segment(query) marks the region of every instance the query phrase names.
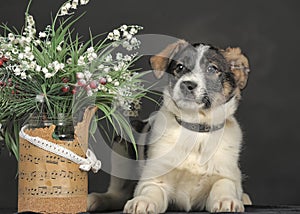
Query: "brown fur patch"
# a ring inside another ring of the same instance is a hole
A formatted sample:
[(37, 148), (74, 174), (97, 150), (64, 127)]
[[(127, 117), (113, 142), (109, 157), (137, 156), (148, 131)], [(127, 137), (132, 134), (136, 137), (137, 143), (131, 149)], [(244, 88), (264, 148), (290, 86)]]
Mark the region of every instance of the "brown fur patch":
[(181, 48), (188, 45), (188, 43), (184, 40), (180, 40), (176, 42), (169, 45), (162, 51), (158, 54), (150, 58), (151, 67), (152, 67), (154, 71), (154, 75), (158, 78), (160, 78), (163, 76), (164, 72), (167, 68), (168, 65), (170, 61), (174, 56), (180, 49)]
[(240, 48), (227, 48), (226, 50), (222, 51), (222, 53), (230, 65), (230, 68), (231, 70), (234, 74), (235, 79), (239, 88), (241, 89), (245, 88), (246, 84), (247, 84), (248, 74), (250, 70), (249, 68), (249, 64), (248, 60), (245, 55), (243, 55)]
[(225, 97), (229, 97), (232, 92), (233, 89), (231, 84), (228, 82), (224, 82), (223, 87), (223, 93)]

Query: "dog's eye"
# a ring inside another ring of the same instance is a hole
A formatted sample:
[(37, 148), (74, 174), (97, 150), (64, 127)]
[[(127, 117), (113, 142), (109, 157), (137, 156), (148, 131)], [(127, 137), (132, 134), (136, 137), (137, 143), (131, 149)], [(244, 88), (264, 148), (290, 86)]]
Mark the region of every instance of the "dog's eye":
[(179, 63), (176, 67), (177, 72), (178, 71), (182, 71), (184, 69), (184, 65), (180, 64)]
[(218, 73), (219, 71), (217, 67), (218, 66), (213, 65), (209, 65), (207, 68), (207, 72), (210, 73)]

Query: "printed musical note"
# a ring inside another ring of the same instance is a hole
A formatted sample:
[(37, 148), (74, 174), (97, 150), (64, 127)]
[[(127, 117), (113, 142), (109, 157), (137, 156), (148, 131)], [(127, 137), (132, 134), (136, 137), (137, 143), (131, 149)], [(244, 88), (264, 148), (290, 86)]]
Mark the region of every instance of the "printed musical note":
[(57, 195), (61, 194), (62, 192), (62, 187), (60, 186), (53, 186), (52, 189), (53, 193)]
[(58, 159), (56, 155), (46, 155), (46, 163), (56, 164), (57, 166), (58, 162)]
[(47, 195), (48, 191), (47, 190), (47, 186), (39, 186), (38, 189), (38, 193), (35, 194), (43, 195)]
[[(25, 197), (36, 197), (38, 198), (43, 197), (47, 198), (55, 197), (84, 196), (87, 194), (87, 184), (88, 180), (87, 173), (80, 170), (78, 166), (68, 159), (46, 152), (35, 146), (21, 140), (20, 145), (20, 158), (19, 185), (19, 195)], [(82, 152), (82, 144), (67, 142), (63, 146), (70, 149), (79, 155), (84, 156), (84, 152)]]

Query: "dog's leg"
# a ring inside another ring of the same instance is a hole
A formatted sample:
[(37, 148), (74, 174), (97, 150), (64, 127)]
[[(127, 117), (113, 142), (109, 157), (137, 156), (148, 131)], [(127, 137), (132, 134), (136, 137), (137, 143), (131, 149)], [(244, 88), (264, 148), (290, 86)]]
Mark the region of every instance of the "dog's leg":
[(206, 203), (206, 209), (210, 212), (243, 212), (244, 210), (243, 202), (241, 201), (242, 193), (240, 186), (231, 180), (225, 178), (219, 180), (213, 185)]
[(146, 182), (141, 181), (136, 188), (135, 197), (127, 202), (124, 208), (124, 213), (141, 214), (150, 214), (163, 213), (167, 210), (168, 204), (168, 198), (166, 190), (163, 188), (161, 183), (157, 183), (154, 181), (144, 181)]
[(126, 202), (131, 198), (132, 198), (133, 192), (132, 194), (135, 184), (135, 182), (111, 176), (111, 183), (109, 188), (107, 192), (105, 193), (92, 193), (88, 195), (88, 211), (92, 212), (95, 211), (105, 211), (118, 210), (122, 210)]
[[(110, 184), (107, 193), (92, 193), (88, 195), (88, 204), (87, 210), (91, 212), (96, 211), (122, 210), (127, 200), (132, 199), (134, 189), (136, 185), (136, 181), (123, 179), (124, 178), (120, 178), (113, 176), (111, 176)], [(121, 155), (130, 159), (135, 158), (130, 156), (129, 148), (128, 147), (133, 146), (126, 142), (123, 140), (114, 143), (112, 147), (113, 151)], [(124, 166), (120, 162), (112, 157), (112, 167), (114, 171), (118, 170), (118, 169), (127, 171), (132, 174), (135, 169), (130, 168), (130, 166), (125, 166), (129, 168), (124, 169)]]

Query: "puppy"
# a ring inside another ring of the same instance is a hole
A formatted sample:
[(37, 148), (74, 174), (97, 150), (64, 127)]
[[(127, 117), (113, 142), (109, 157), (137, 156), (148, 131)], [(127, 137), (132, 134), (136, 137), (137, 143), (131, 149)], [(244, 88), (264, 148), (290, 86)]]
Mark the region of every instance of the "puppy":
[[(124, 213), (163, 213), (169, 208), (187, 211), (199, 211), (205, 209), (210, 212), (244, 212), (243, 199), (250, 199), (243, 192), (241, 183), (242, 177), (238, 164), (239, 155), (242, 141), (242, 132), (234, 116), (241, 96), (241, 90), (245, 88), (248, 79), (249, 67), (248, 61), (239, 48), (218, 49), (205, 44), (190, 45), (185, 41), (181, 40), (170, 45), (159, 54), (151, 58), (151, 65), (157, 78), (161, 78), (166, 73), (170, 76), (163, 95), (164, 101), (151, 127), (151, 131), (147, 141), (147, 160), (142, 168), (141, 176), (134, 192), (134, 198), (128, 201), (124, 207)], [(89, 196), (89, 211), (101, 209), (101, 203), (107, 209), (111, 209), (114, 204), (117, 209), (124, 204), (126, 199), (130, 197), (134, 184), (130, 183), (126, 187), (126, 180), (113, 178), (108, 193), (100, 194), (93, 194)]]

